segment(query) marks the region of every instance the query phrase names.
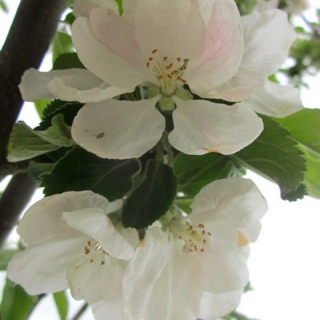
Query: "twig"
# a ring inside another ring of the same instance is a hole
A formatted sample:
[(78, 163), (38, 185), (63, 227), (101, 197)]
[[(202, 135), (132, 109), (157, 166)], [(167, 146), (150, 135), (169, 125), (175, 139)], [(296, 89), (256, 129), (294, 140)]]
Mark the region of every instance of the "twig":
[(71, 320), (79, 320), (80, 318), (86, 310), (88, 306), (87, 302), (86, 304), (85, 302), (82, 306)]
[(6, 189), (1, 196), (0, 201), (0, 248), (2, 247), (8, 235), (16, 223), (22, 211), (27, 204), (30, 198), (34, 192), (36, 185), (32, 178), (26, 174), (16, 174), (11, 180), (8, 185)]
[[(21, 0), (19, 7), (8, 35), (0, 54), (0, 169), (5, 170), (0, 173), (0, 177), (5, 175), (8, 168), (8, 163), (6, 159), (7, 147), (11, 131), (21, 109), (23, 102), (18, 87), (24, 72), (31, 67), (38, 68), (54, 36), (59, 20), (61, 13), (65, 7), (66, 0), (53, 0), (49, 1), (39, 0)], [(1, 247), (15, 223), (24, 207), (33, 193), (35, 188), (35, 184), (27, 174), (17, 174), (12, 180), (0, 199), (0, 247)]]

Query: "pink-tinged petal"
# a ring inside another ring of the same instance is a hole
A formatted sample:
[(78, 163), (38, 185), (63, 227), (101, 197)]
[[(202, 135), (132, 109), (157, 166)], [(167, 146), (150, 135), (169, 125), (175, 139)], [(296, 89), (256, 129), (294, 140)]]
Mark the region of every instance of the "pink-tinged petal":
[(153, 286), (162, 273), (167, 263), (170, 256), (170, 247), (167, 234), (162, 232), (160, 228), (152, 228), (146, 231), (145, 238), (141, 241), (140, 245), (137, 249), (133, 258), (128, 265), (125, 271), (123, 279), (123, 295), (125, 302), (125, 311), (126, 319), (143, 319), (146, 312), (147, 312), (149, 300), (153, 292)]
[(91, 152), (103, 158), (120, 159), (124, 159), (138, 157), (150, 150), (160, 139), (165, 128), (165, 120), (155, 107), (156, 102), (159, 98), (158, 96), (149, 100), (133, 101), (125, 101), (109, 100), (104, 102), (93, 104), (86, 104), (78, 113), (74, 120), (72, 128), (72, 136), (79, 145)]
[(85, 209), (82, 209), (70, 212), (63, 212), (62, 216), (63, 218), (71, 228), (75, 229), (85, 234), (89, 237), (97, 241), (103, 250), (107, 252), (111, 256), (118, 259), (126, 260), (130, 260), (134, 253), (134, 249), (120, 234), (115, 228), (111, 221), (103, 210), (99, 208), (89, 208)]
[(201, 300), (199, 316), (198, 317), (203, 320), (210, 320), (219, 318), (224, 316), (228, 314), (232, 311), (236, 309), (236, 308), (240, 303), (241, 297), (244, 290), (239, 290), (235, 291), (221, 294), (213, 294), (206, 292), (204, 292)]
[(245, 99), (251, 93), (262, 88), (268, 76), (276, 72), (281, 66), (288, 55), (289, 48), (295, 38), (295, 33), (288, 21), (287, 15), (283, 11), (277, 10), (268, 10), (263, 12), (242, 17), (242, 24), (244, 32), (245, 43), (243, 56), (238, 70), (234, 77), (226, 84), (212, 92), (209, 96), (220, 99), (224, 99), (230, 101), (237, 101)]
[(183, 100), (173, 97), (177, 107), (173, 114), (174, 129), (169, 135), (169, 141), (176, 149), (187, 154), (201, 155), (210, 152), (218, 152), (224, 154), (231, 154), (238, 151), (254, 141), (259, 135), (263, 129), (263, 124), (260, 118), (248, 107), (242, 104), (237, 104), (230, 106), (208, 102), (203, 100)]
[[(75, 16), (76, 17), (85, 17), (89, 18), (91, 10), (92, 10), (97, 7), (98, 7), (93, 1), (87, 0), (75, 0), (73, 4), (73, 13)], [(117, 4), (115, 3), (114, 3), (115, 5)]]
[(208, 9), (211, 15), (206, 27), (206, 41), (204, 53), (199, 60), (190, 60), (187, 67), (184, 77), (193, 92), (201, 96), (203, 93), (207, 92), (231, 79), (236, 72), (240, 63), (243, 51), (243, 34), (239, 12), (235, 3), (233, 0), (215, 0)]
[(183, 59), (195, 59), (200, 58), (203, 52), (205, 39), (205, 26), (196, 3), (191, 0), (177, 0), (173, 1), (169, 0), (140, 0), (137, 4), (135, 14), (135, 24), (138, 43), (145, 57), (150, 57), (155, 49), (161, 57), (167, 57), (172, 61), (179, 57)]
[(291, 114), (304, 109), (300, 97), (300, 93), (298, 89), (290, 85), (284, 86), (278, 84), (270, 81), (266, 81), (264, 86), (261, 90), (257, 90), (254, 94), (250, 95), (244, 102), (245, 103), (252, 108), (255, 112), (274, 117), (279, 118), (285, 117)]
[[(130, 88), (130, 92), (138, 85), (146, 81), (147, 80), (146, 75), (141, 72), (137, 69), (133, 67), (119, 55), (108, 48), (97, 39), (88, 18), (80, 17), (74, 23), (72, 27), (72, 36), (73, 44), (78, 54), (81, 61), (87, 69), (106, 82), (113, 86), (125, 88)], [(115, 15), (112, 11), (108, 10), (111, 16)], [(101, 9), (95, 9), (92, 11), (99, 10), (103, 10)], [(124, 19), (122, 23), (126, 23)], [(119, 41), (121, 46), (122, 41)]]
[[(136, 36), (134, 26), (118, 15), (110, 10), (96, 9), (91, 12), (90, 21), (94, 35), (98, 40), (109, 51), (115, 54), (138, 72), (145, 69), (146, 63), (146, 58), (143, 56), (136, 39)], [(147, 78), (149, 73), (144, 74), (145, 71), (141, 72), (141, 81), (144, 82)]]
[(257, 187), (251, 180), (240, 178), (229, 178), (215, 181), (202, 188), (195, 198), (191, 206), (192, 210), (190, 217), (193, 220), (200, 221), (205, 224), (208, 223), (222, 223), (227, 226), (231, 226), (237, 229), (242, 227), (245, 228), (251, 225), (258, 223), (267, 210), (267, 206), (266, 201)]
[[(79, 235), (79, 232), (70, 228), (61, 218), (64, 211), (72, 211), (84, 208), (98, 208), (107, 211), (110, 203), (103, 197), (90, 191), (72, 192), (74, 191), (47, 197), (37, 202), (28, 209), (20, 223), (17, 231), (27, 244), (33, 244), (45, 241), (57, 237), (66, 236)], [(35, 228), (33, 224), (36, 220), (39, 227)]]
[(44, 242), (39, 245), (31, 245), (21, 252), (16, 254), (9, 263), (7, 273), (8, 278), (17, 283), (22, 285), (29, 294), (33, 295), (37, 294), (55, 292), (67, 289), (68, 285), (66, 277), (66, 273), (69, 267), (78, 256), (86, 242), (87, 238), (85, 235), (84, 237), (68, 238), (55, 238), (56, 241)]

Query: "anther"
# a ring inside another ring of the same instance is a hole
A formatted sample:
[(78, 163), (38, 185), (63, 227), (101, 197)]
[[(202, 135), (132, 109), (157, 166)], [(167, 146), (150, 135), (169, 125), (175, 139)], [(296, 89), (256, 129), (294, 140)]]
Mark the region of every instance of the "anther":
[(154, 54), (158, 52), (158, 51), (159, 50), (155, 49), (153, 50), (152, 51), (153, 55)]

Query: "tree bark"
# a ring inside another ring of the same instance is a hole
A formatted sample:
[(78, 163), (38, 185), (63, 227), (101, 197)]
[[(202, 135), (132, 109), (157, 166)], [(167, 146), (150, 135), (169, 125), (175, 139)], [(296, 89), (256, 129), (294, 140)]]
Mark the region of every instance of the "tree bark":
[[(30, 68), (38, 68), (44, 56), (47, 51), (56, 31), (60, 16), (65, 6), (66, 0), (21, 0), (21, 1), (12, 25), (0, 54), (0, 178), (6, 175), (14, 165), (8, 163), (6, 159), (8, 143), (13, 126), (20, 112), (23, 103), (18, 86), (25, 71)], [(27, 203), (35, 188), (35, 184), (27, 174), (17, 174), (12, 180), (2, 196), (0, 202), (0, 247), (16, 221), (22, 209)]]

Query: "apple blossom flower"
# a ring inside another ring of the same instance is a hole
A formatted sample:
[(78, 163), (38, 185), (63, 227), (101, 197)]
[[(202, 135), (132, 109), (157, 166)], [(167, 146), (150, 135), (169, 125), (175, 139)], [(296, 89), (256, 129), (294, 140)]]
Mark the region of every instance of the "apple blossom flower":
[(25, 249), (15, 255), (9, 264), (7, 274), (8, 278), (24, 287), (29, 294), (49, 293), (64, 290), (70, 287), (72, 296), (76, 299), (84, 299), (89, 303), (93, 303), (107, 297), (113, 304), (113, 308), (121, 308), (121, 301), (118, 297), (123, 272), (128, 261), (133, 257), (135, 248), (140, 241), (136, 230), (130, 229), (117, 230), (108, 217), (108, 213), (118, 210), (121, 205), (121, 201), (109, 202), (103, 197), (90, 191), (82, 192), (68, 192), (42, 199), (29, 208), (22, 219), (17, 230), (27, 245)]
[[(72, 136), (79, 145), (101, 157), (122, 159), (140, 156), (152, 148), (160, 139), (165, 128), (165, 120), (161, 113), (172, 112), (174, 127), (168, 138), (173, 147), (185, 153), (200, 155), (209, 152), (219, 152), (223, 154), (231, 154), (253, 142), (263, 129), (262, 120), (253, 112), (251, 103), (243, 102), (229, 106), (204, 100), (191, 100), (192, 96), (186, 89), (186, 84), (193, 94), (208, 99), (222, 99), (234, 102), (243, 100), (250, 95), (263, 90), (267, 78), (280, 67), (287, 55), (288, 49), (295, 36), (293, 29), (289, 26), (286, 14), (278, 10), (272, 10), (240, 18), (238, 10), (233, 0), (200, 1), (182, 0), (155, 0), (124, 2), (124, 14), (120, 17), (108, 1), (94, 0), (88, 2), (78, 0), (75, 4), (78, 17), (72, 27), (73, 43), (81, 61), (87, 69), (80, 71), (84, 74), (78, 80), (77, 70), (59, 70), (43, 74), (31, 69), (24, 75), (20, 89), (25, 100), (33, 100), (37, 97), (46, 98), (56, 97), (68, 101), (75, 100), (86, 103), (75, 118), (72, 127)], [(138, 101), (119, 101), (111, 98), (126, 92), (132, 92), (137, 86), (148, 87), (149, 99)], [(258, 106), (259, 112), (270, 115), (270, 107)], [(281, 111), (281, 116), (297, 110), (295, 106), (289, 110)], [(275, 32), (273, 28), (281, 28), (282, 32)], [(272, 110), (272, 115), (280, 113)]]
[(283, 1), (277, 0), (258, 0), (256, 6), (257, 11), (261, 11), (280, 7), (283, 10), (290, 14), (297, 15), (306, 10), (309, 8), (310, 4), (308, 0), (287, 0)]
[[(246, 263), (250, 252), (248, 243), (256, 240), (260, 230), (260, 220), (267, 210), (266, 201), (252, 181), (240, 178), (230, 178), (213, 182), (204, 187), (196, 196), (192, 205), (192, 213), (188, 215), (183, 214), (177, 207), (173, 207), (161, 220), (162, 224), (158, 222), (146, 230), (145, 238), (136, 250), (135, 254), (128, 264), (123, 276), (123, 296), (125, 308), (124, 319), (164, 320), (185, 319), (195, 320), (198, 316), (202, 319), (214, 319), (225, 315), (236, 308), (248, 280), (248, 271)], [(92, 305), (97, 320), (104, 319), (102, 315), (109, 314), (108, 306), (101, 300)]]

